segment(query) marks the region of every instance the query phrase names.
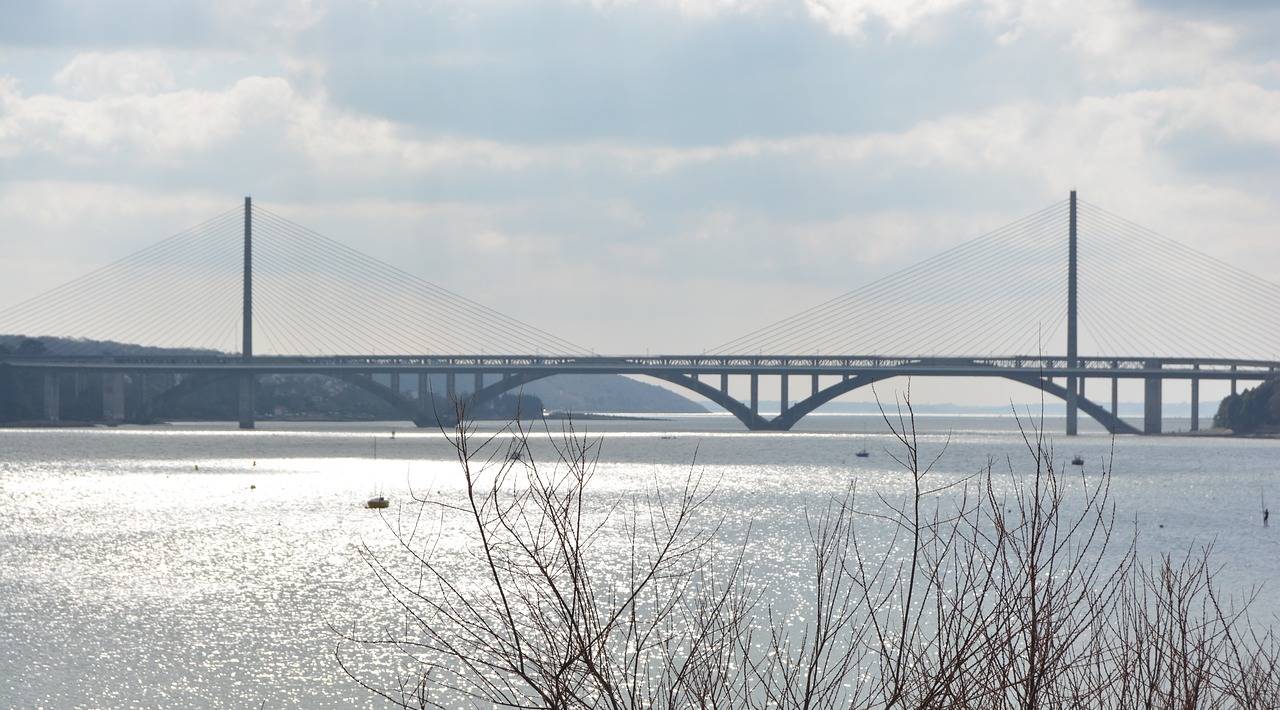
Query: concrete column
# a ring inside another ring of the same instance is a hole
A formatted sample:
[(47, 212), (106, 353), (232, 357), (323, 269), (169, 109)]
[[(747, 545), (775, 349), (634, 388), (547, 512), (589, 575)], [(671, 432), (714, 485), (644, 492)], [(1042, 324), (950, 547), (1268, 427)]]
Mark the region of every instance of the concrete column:
[(1113, 416), (1118, 416), (1118, 378), (1112, 376), (1111, 381), (1111, 412)]
[[(1191, 422), (1190, 427), (1191, 431), (1199, 431), (1200, 412), (1199, 391), (1199, 379), (1194, 377), (1191, 381)], [(1197, 365), (1195, 369), (1200, 369)]]
[(60, 376), (56, 373), (44, 373), (43, 378), (43, 413), (45, 421), (56, 422), (60, 420)]
[(786, 374), (782, 374), (780, 382), (780, 404), (779, 413), (784, 412), (788, 409), (789, 401), (789, 376)]
[(124, 374), (117, 372), (103, 373), (103, 417), (105, 421), (116, 422), (124, 421), (125, 416), (125, 393)]
[(727, 394), (729, 390), (729, 375), (726, 373), (721, 373), (720, 378), (720, 390), (722, 394)]
[(430, 374), (425, 371), (419, 371), (417, 374), (418, 379), (417, 384), (417, 397), (420, 408), (426, 406), (431, 396)]
[[(1230, 394), (1233, 396), (1237, 395), (1237, 380), (1233, 378), (1230, 382)], [(1234, 373), (1237, 369), (1237, 365), (1232, 365), (1230, 369)]]
[(473, 395), (483, 389), (484, 383), (484, 374), (481, 372), (475, 372), (474, 375), (474, 384)]
[[(131, 416), (130, 421), (141, 423), (145, 423), (148, 411), (147, 392), (147, 382), (145, 373), (134, 373), (129, 376), (128, 387), (131, 393), (128, 399), (132, 400), (134, 409), (130, 412)], [(125, 407), (128, 408), (128, 402)]]
[(758, 374), (750, 374), (750, 406), (752, 413), (758, 414), (759, 410)]
[(256, 407), (256, 376), (251, 373), (243, 373), (238, 376), (238, 417), (240, 429), (254, 429), (256, 425), (255, 415)]
[[(1162, 377), (1150, 375), (1144, 379), (1144, 434), (1157, 434), (1162, 432)], [(1149, 361), (1145, 365), (1146, 369), (1159, 369), (1162, 364), (1158, 361)]]
[(456, 380), (456, 374), (453, 372), (448, 372), (445, 377), (446, 389), (446, 396), (450, 401), (454, 401), (457, 395)]
[(820, 390), (820, 386), (819, 375), (813, 373), (811, 380), (811, 396), (817, 394)]
[(400, 384), (401, 385), (400, 371), (393, 371), (390, 375), (390, 389), (398, 395), (401, 394)]

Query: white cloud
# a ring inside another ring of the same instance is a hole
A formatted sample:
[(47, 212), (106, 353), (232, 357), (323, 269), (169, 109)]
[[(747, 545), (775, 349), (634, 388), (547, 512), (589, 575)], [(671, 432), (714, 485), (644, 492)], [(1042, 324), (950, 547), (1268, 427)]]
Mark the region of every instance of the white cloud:
[(864, 37), (868, 25), (874, 23), (884, 24), (893, 34), (900, 34), (919, 27), (925, 21), (954, 11), (965, 5), (971, 4), (971, 0), (803, 0), (808, 14), (834, 34), (857, 38)]
[(137, 94), (151, 94), (174, 87), (174, 75), (159, 52), (89, 52), (76, 55), (67, 65), (54, 76), (54, 84), (74, 96), (82, 98), (93, 98), (103, 96)]

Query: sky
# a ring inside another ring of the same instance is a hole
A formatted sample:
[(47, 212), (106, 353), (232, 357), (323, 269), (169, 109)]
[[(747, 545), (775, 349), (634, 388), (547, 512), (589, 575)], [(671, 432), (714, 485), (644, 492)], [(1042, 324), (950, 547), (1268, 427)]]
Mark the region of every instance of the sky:
[[(246, 193), (273, 211), (575, 343), (606, 353), (701, 352), (1063, 199), (1070, 191), (1230, 264), (1271, 279), (1280, 271), (1280, 48), (1280, 11), (1264, 0), (1203, 3), (1184, 0), (612, 0), (353, 2), (227, 0), (185, 4), (143, 0), (32, 3), (0, 0), (0, 294), (0, 305), (11, 304), (236, 206)], [(948, 389), (929, 396), (1006, 399), (983, 384), (983, 394)]]

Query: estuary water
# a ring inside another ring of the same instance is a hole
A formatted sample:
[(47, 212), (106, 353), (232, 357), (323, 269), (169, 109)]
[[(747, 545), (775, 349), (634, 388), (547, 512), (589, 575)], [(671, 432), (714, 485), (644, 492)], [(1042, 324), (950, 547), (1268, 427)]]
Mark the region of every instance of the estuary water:
[[(336, 627), (378, 623), (393, 612), (355, 549), (362, 540), (377, 549), (391, 544), (386, 525), (414, 489), (460, 495), (460, 475), (449, 444), (439, 432), (406, 429), (404, 424), (265, 424), (251, 433), (222, 424), (84, 429), (0, 430), (0, 707), (221, 708), (319, 708), (384, 707), (343, 673), (335, 661)], [(804, 576), (805, 510), (816, 510), (856, 481), (861, 494), (902, 495), (907, 479), (886, 453), (895, 447), (878, 416), (811, 415), (795, 433), (746, 433), (727, 415), (691, 415), (656, 421), (579, 421), (575, 427), (604, 438), (594, 488), (603, 495), (628, 496), (683, 485), (692, 470), (715, 488), (708, 514), (724, 519), (729, 538), (751, 529), (747, 559), (784, 593)], [(1280, 509), (1280, 441), (1192, 437), (1118, 438), (1091, 429), (1072, 441), (1055, 434), (1055, 457), (1061, 465), (1078, 453), (1095, 472), (1113, 456), (1113, 497), (1123, 524), (1137, 526), (1144, 555), (1212, 543), (1225, 590), (1236, 594), (1264, 584), (1253, 608), (1254, 619), (1275, 624), (1280, 600), (1280, 516), (1266, 529), (1260, 517), (1264, 498)], [(936, 474), (941, 479), (974, 473), (992, 459), (1025, 468), (1027, 453), (1012, 416), (923, 416), (918, 421), (926, 453), (947, 449)], [(374, 492), (391, 497), (394, 506), (383, 513), (362, 508)], [(1046, 430), (1061, 432), (1061, 419), (1047, 419)], [(852, 455), (864, 445), (872, 454), (865, 459)], [(534, 456), (550, 453), (543, 441)]]

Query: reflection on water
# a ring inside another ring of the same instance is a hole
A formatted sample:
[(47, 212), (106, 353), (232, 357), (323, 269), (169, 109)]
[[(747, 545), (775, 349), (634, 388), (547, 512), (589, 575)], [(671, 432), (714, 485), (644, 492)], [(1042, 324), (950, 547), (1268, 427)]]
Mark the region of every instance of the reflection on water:
[[(410, 487), (455, 496), (461, 487), (449, 444), (438, 431), (406, 431), (402, 424), (330, 425), (270, 424), (253, 433), (221, 425), (79, 430), (0, 430), (0, 706), (259, 707), (381, 707), (342, 675), (331, 657), (336, 638), (329, 625), (386, 616), (373, 580), (354, 555), (353, 543), (389, 544), (383, 516), (361, 506), (375, 492), (403, 502)], [(904, 482), (883, 451), (891, 443), (877, 417), (814, 416), (797, 433), (742, 433), (731, 417), (701, 414), (662, 421), (578, 421), (578, 429), (606, 436), (596, 490), (622, 495), (683, 484), (692, 464), (718, 488), (711, 513), (727, 517), (726, 535), (737, 536), (751, 523), (753, 562), (781, 585), (803, 573), (804, 522), (798, 511), (821, 504), (857, 478), (861, 491), (901, 492)], [(1129, 437), (1116, 441), (1114, 491), (1122, 519), (1138, 525), (1146, 553), (1212, 541), (1229, 590), (1278, 579), (1280, 527), (1261, 527), (1261, 496), (1279, 500), (1280, 441)], [(993, 457), (1018, 461), (1025, 453), (1012, 420), (999, 417), (921, 417), (928, 447), (949, 445), (940, 476), (971, 474)], [(1057, 444), (1060, 461), (1079, 453), (1095, 471), (1111, 453), (1111, 438), (1097, 432)], [(1280, 606), (1263, 593), (1254, 612), (1270, 619)], [(543, 441), (532, 452), (544, 461), (552, 451)], [(852, 456), (864, 444), (873, 454), (865, 460)]]

